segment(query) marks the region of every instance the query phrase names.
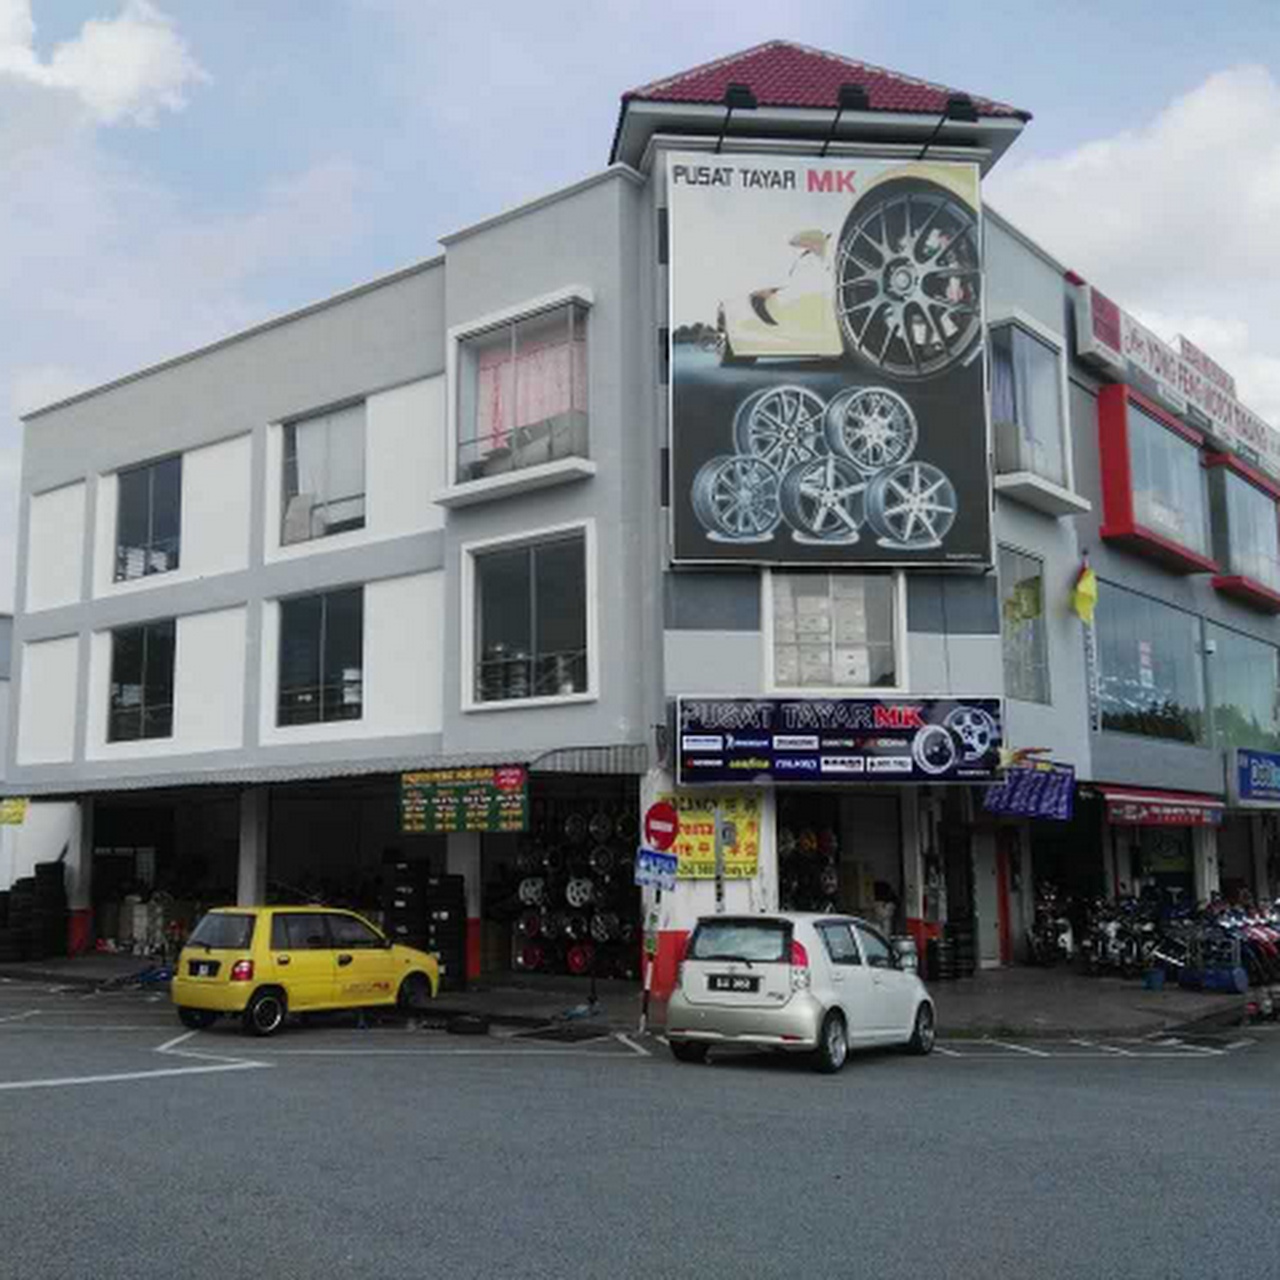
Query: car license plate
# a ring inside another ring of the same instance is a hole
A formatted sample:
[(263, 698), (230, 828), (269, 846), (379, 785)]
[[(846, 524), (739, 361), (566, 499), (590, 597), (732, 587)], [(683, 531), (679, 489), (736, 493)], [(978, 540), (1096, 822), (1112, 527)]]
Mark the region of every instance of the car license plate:
[(189, 971), (190, 975), (195, 977), (208, 976), (212, 976), (216, 974), (219, 966), (217, 962), (203, 961), (205, 962), (190, 962), (189, 967)]
[(753, 993), (759, 991), (760, 981), (759, 977), (742, 975), (713, 974), (708, 976), (708, 989), (712, 991), (725, 991), (730, 992)]

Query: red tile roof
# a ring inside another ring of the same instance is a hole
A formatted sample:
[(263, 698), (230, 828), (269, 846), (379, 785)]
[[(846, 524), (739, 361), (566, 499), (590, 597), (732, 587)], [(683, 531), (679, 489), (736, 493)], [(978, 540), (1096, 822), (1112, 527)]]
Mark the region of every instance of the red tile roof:
[[(787, 41), (774, 40), (624, 93), (623, 103), (633, 99), (669, 103), (720, 104), (729, 83), (744, 83), (752, 89), (761, 107), (835, 108), (839, 86), (846, 83), (860, 84), (866, 91), (872, 111), (941, 115), (949, 97), (962, 91), (916, 79), (894, 71)], [(979, 115), (1031, 119), (1030, 112), (975, 95), (970, 95)]]

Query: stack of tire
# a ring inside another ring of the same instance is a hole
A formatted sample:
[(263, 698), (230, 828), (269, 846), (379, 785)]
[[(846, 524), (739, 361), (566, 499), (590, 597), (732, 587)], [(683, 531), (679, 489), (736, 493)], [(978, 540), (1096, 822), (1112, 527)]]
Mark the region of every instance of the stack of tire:
[(927, 980), (933, 982), (955, 980), (959, 975), (957, 968), (955, 945), (952, 941), (945, 937), (928, 941), (926, 950), (927, 970)]
[(9, 916), (11, 893), (6, 890), (0, 892), (0, 963), (10, 963), (23, 959), (15, 932), (11, 929)]
[(460, 875), (433, 875), (427, 863), (399, 862), (392, 867), (391, 886), (384, 899), (384, 924), (393, 941), (435, 954), (439, 964), (441, 990), (462, 990), (466, 984), (466, 906), (464, 877)]
[(944, 933), (947, 940), (951, 945), (954, 959), (955, 976), (959, 978), (970, 978), (976, 975), (977, 964), (977, 949), (976, 928), (972, 921), (948, 923), (944, 928)]

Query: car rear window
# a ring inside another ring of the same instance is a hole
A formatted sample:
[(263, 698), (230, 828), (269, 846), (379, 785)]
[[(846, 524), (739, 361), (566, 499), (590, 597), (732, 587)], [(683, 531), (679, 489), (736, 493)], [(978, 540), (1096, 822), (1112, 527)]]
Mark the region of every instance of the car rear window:
[(256, 916), (249, 914), (211, 913), (204, 916), (188, 940), (187, 945), (195, 945), (218, 949), (240, 950), (248, 948), (252, 939)]
[(781, 962), (789, 960), (790, 925), (779, 921), (745, 921), (726, 920), (701, 923), (696, 927), (687, 957), (696, 960), (739, 959), (757, 962)]

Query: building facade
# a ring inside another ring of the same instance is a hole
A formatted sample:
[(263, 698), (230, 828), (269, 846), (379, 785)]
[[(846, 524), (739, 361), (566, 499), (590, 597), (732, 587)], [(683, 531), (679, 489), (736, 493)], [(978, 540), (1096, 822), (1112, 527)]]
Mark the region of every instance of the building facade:
[[(1188, 357), (1222, 395), (1208, 418), (1176, 395), (1179, 372), (1115, 307), (981, 201), (981, 180), (1026, 124), (1027, 113), (779, 41), (625, 95), (608, 167), (583, 182), (444, 238), (444, 255), (27, 416), (25, 424), (7, 792), (34, 801), (13, 838), (13, 877), (67, 848), (75, 948), (132, 936), (126, 904), (162, 890), (179, 920), (202, 904), (317, 894), (378, 910), (402, 861), (465, 878), (467, 926), (456, 968), (472, 977), (515, 969), (646, 975), (659, 1003), (696, 914), (833, 903), (925, 944), (947, 931), (972, 967), (1018, 960), (1040, 878), (1108, 897), (1158, 882), (1200, 899), (1221, 888), (1271, 895), (1274, 827), (1226, 786), (1238, 749), (1277, 750), (1277, 481), (1222, 370)], [(1071, 817), (990, 810), (987, 786), (1003, 777), (1000, 748), (1041, 748), (1063, 769)], [(635, 890), (631, 870), (648, 813), (668, 800), (682, 817), (676, 888)], [(464, 784), (493, 788), (496, 769), (521, 793), (516, 817), (450, 818), (438, 798)], [(1071, 594), (1087, 557), (1101, 585), (1093, 623), (1082, 623)]]

